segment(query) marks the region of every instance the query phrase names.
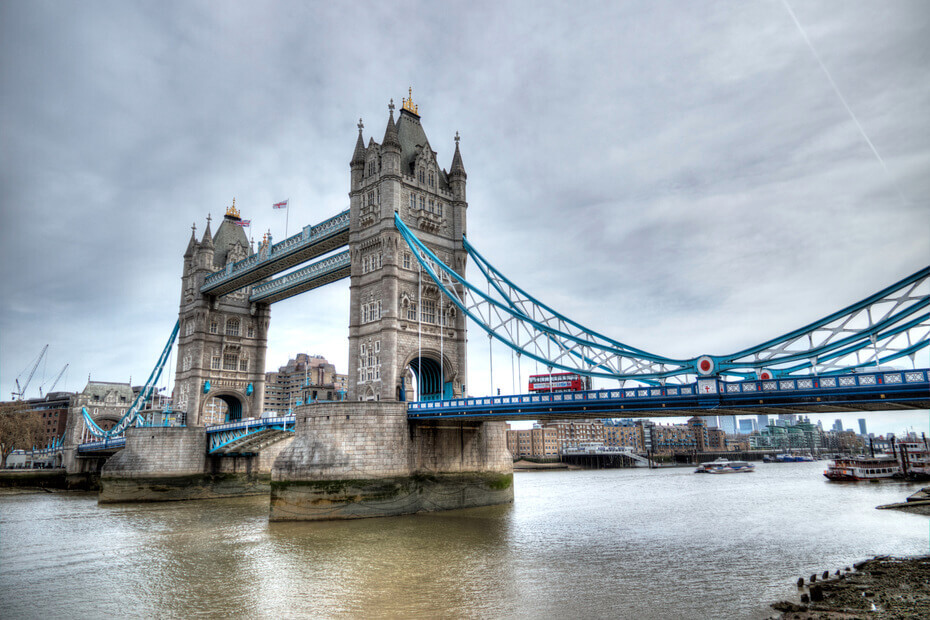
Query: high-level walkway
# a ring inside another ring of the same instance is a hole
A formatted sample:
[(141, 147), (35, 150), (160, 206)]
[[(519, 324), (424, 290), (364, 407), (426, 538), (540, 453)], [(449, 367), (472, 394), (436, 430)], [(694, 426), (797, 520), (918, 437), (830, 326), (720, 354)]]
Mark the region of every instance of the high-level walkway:
[[(301, 232), (286, 239), (241, 261), (227, 265), (225, 269), (207, 276), (201, 289), (202, 293), (217, 296), (225, 295), (246, 286), (254, 284), (268, 277), (347, 245), (349, 238), (349, 211), (347, 210), (318, 224), (304, 227)], [(313, 287), (297, 290), (295, 279), (291, 278), (288, 286), (280, 288), (293, 291), (292, 296)], [(256, 300), (254, 289), (252, 301), (262, 301), (268, 304), (279, 299), (270, 300), (268, 295)], [(318, 276), (307, 272), (308, 280)]]

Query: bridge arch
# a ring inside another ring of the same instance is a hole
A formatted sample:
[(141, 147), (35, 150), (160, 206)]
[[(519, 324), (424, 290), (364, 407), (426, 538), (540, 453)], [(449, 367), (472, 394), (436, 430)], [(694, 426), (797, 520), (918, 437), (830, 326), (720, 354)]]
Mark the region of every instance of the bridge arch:
[(409, 356), (404, 365), (404, 376), (412, 375), (416, 383), (405, 388), (405, 400), (439, 400), (445, 398), (452, 398), (452, 393), (454, 382), (454, 364), (448, 357), (430, 349), (431, 350), (422, 350)]
[[(252, 417), (249, 405), (249, 399), (235, 391), (229, 390), (208, 393), (205, 398), (201, 400), (201, 409), (199, 413), (199, 419), (203, 421), (207, 421), (212, 407), (221, 407), (220, 411), (224, 414), (222, 420), (212, 419), (213, 423), (237, 421), (245, 418)], [(220, 405), (213, 400), (223, 403)], [(213, 413), (219, 413), (219, 411), (213, 411)]]

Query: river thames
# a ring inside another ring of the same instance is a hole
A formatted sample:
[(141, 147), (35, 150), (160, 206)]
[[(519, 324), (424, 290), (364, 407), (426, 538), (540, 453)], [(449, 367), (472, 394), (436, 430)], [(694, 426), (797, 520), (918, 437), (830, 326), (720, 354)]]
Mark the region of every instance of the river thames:
[(924, 516), (875, 509), (876, 505), (901, 501), (922, 485), (898, 482), (833, 484), (821, 475), (826, 463), (759, 464), (755, 473), (723, 476), (692, 475), (692, 468), (517, 472), (513, 505), (391, 518), (319, 523), (269, 523), (267, 497), (154, 504), (97, 505), (95, 494), (37, 493), (0, 496), (0, 607), (7, 618), (188, 617), (280, 617), (667, 618), (762, 618), (772, 613), (768, 603), (797, 597), (796, 578), (843, 567), (877, 554), (911, 555), (928, 553), (930, 521)]

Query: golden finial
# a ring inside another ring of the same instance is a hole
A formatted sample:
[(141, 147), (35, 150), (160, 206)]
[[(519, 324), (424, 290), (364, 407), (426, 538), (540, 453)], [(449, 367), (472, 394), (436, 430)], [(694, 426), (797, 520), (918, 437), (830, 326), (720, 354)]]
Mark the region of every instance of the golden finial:
[(408, 87), (408, 98), (402, 98), (402, 105), (403, 109), (418, 115), (418, 106), (413, 103), (412, 96), (412, 87)]
[(235, 198), (233, 198), (232, 206), (228, 207), (226, 211), (226, 215), (231, 217), (238, 218), (240, 217), (240, 211), (236, 209), (235, 204)]

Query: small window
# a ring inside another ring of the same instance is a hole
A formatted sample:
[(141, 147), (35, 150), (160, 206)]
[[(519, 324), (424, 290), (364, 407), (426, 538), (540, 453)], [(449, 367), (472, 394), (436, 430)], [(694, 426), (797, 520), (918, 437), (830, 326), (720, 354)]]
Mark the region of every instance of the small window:
[(419, 199), (419, 206), (420, 210), (424, 210), (425, 208), (425, 198), (422, 196), (420, 196)]
[(409, 198), (409, 203), (410, 209), (415, 209), (416, 207), (416, 197), (411, 191)]
[(236, 354), (230, 354), (228, 353), (223, 355), (223, 370), (230, 370), (235, 371), (238, 366), (238, 358)]
[(221, 358), (218, 356), (214, 356), (211, 360), (211, 369), (214, 370), (219, 370), (220, 368), (221, 362)]
[(424, 171), (421, 167), (418, 172), (418, 178), (419, 182), (423, 183), (425, 179), (424, 178)]
[(254, 337), (254, 326), (250, 325), (249, 325), (247, 329), (247, 337), (252, 338)]
[(242, 371), (247, 371), (248, 369), (248, 360), (246, 359), (241, 359), (239, 363), (239, 370)]
[(215, 321), (211, 321), (209, 330), (211, 334), (217, 334), (218, 332), (218, 323)]
[(410, 269), (411, 262), (411, 258), (409, 253), (405, 253), (403, 256), (403, 268), (408, 269)]
[(225, 331), (225, 335), (230, 336), (239, 336), (240, 330), (240, 323), (238, 319), (230, 319), (226, 321)]

